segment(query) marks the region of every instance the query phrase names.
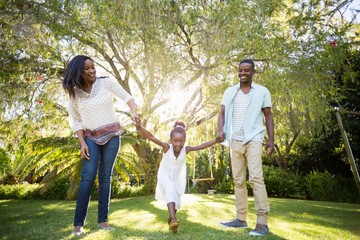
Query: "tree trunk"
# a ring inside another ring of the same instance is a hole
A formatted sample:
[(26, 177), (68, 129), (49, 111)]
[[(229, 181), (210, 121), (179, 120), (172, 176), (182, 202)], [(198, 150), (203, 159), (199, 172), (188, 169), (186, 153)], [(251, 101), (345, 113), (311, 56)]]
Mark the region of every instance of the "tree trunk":
[(155, 193), (155, 190), (157, 178), (157, 173), (160, 161), (161, 161), (162, 153), (161, 153), (159, 148), (151, 148), (150, 144), (147, 142), (143, 142), (140, 144), (133, 145), (133, 147), (139, 157), (140, 157), (144, 160), (146, 164), (143, 168), (145, 172), (145, 179), (144, 184), (146, 189), (148, 189), (150, 193)]

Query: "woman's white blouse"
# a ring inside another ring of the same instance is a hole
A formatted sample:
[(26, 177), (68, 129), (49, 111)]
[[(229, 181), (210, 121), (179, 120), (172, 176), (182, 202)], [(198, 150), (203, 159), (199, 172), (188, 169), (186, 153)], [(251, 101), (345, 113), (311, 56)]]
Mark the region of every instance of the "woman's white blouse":
[(69, 102), (69, 121), (71, 129), (75, 132), (82, 129), (88, 129), (93, 130), (102, 126), (119, 121), (114, 109), (114, 97), (117, 97), (121, 99), (126, 103), (133, 98), (132, 96), (124, 90), (118, 82), (110, 78), (97, 78), (93, 85), (90, 93), (87, 93), (75, 86), (75, 98), (70, 97)]

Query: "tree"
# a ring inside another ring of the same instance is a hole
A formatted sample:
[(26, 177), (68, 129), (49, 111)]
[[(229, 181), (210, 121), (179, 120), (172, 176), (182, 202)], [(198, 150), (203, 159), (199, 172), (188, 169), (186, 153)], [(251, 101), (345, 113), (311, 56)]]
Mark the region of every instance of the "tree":
[[(221, 79), (228, 75), (229, 70), (233, 71), (232, 63), (243, 56), (263, 57), (261, 52), (268, 52), (268, 45), (262, 43), (263, 35), (273, 27), (267, 21), (273, 12), (282, 6), (282, 2), (270, 1), (260, 1), (248, 4), (244, 1), (229, 2), (217, 1), (213, 3), (205, 1), (200, 4), (196, 1), (165, 2), (151, 1), (121, 2), (105, 1), (80, 2), (54, 1), (50, 3), (34, 3), (34, 15), (39, 16), (38, 21), (57, 37), (68, 41), (80, 48), (84, 46), (90, 47), (89, 51), (108, 72), (112, 74), (125, 89), (132, 93), (139, 99), (143, 116), (152, 116), (143, 118), (143, 123), (146, 127), (149, 120), (158, 129), (180, 116), (191, 126), (195, 126), (217, 113), (212, 110), (218, 103), (212, 95), (220, 95), (220, 89), (225, 88)], [(159, 118), (162, 106), (170, 100), (169, 94), (175, 85), (179, 89), (189, 89), (192, 93), (179, 114), (168, 114), (166, 119)], [(138, 155), (143, 157), (148, 163), (147, 173), (156, 172), (159, 152), (150, 148), (146, 142), (133, 147)], [(243, 21), (249, 23), (243, 25), (241, 30), (248, 33), (239, 36), (237, 30), (238, 26), (233, 23), (239, 21)], [(138, 97), (131, 87), (132, 83), (140, 93)], [(247, 47), (247, 51), (239, 54), (239, 49)], [(262, 4), (262, 9), (255, 4)], [(150, 188), (154, 188), (154, 184), (150, 184)], [(148, 181), (154, 183), (153, 178)], [(222, 85), (218, 90), (217, 85)]]
[(272, 69), (267, 69), (266, 74), (268, 79), (273, 79), (270, 89), (273, 94), (275, 103), (274, 110), (275, 121), (277, 125), (276, 131), (277, 139), (277, 155), (275, 159), (280, 167), (287, 169), (289, 163), (293, 163), (294, 159), (290, 159), (296, 149), (296, 144), (318, 136), (324, 130), (328, 129), (332, 124), (330, 120), (333, 110), (328, 99), (335, 99), (339, 90), (335, 84), (334, 76), (330, 74), (332, 70), (342, 67), (345, 47), (343, 47), (355, 41), (348, 33), (352, 31), (354, 18), (348, 22), (344, 17), (345, 8), (353, 1), (332, 2), (328, 1), (295, 1), (292, 9), (285, 19), (283, 27), (288, 28), (286, 40), (283, 44), (285, 55), (271, 61)]
[[(0, 133), (1, 153), (1, 171), (0, 178), (2, 183), (15, 184), (25, 180), (31, 183), (36, 181), (40, 181), (45, 184), (42, 191), (59, 178), (70, 179), (72, 184), (68, 197), (72, 199), (80, 176), (80, 165), (77, 140), (70, 133), (67, 121), (68, 114), (64, 105), (64, 95), (61, 90), (61, 79), (66, 55), (62, 52), (69, 52), (67, 43), (58, 38), (45, 26), (38, 23), (33, 13), (37, 11), (37, 2), (31, 1), (13, 1), (6, 4), (0, 3), (1, 42), (0, 74), (1, 106), (0, 118), (1, 122)], [(139, 166), (134, 165), (138, 162), (133, 161), (134, 155), (128, 152), (124, 152), (119, 156), (119, 160), (115, 168), (116, 173), (126, 180), (129, 179), (127, 170), (131, 169), (132, 173), (140, 174)], [(124, 133), (122, 139), (122, 146), (136, 142), (131, 133)]]
[[(329, 76), (327, 68), (339, 55), (329, 55), (333, 48), (328, 45), (329, 40), (346, 43), (351, 40), (346, 36), (353, 25), (338, 18), (335, 14), (352, 1), (277, 1), (273, 0), (205, 1), (192, 0), (174, 1), (147, 1), (143, 0), (131, 1), (72, 1), (56, 0), (49, 2), (28, 1), (31, 6), (17, 15), (36, 18), (35, 25), (61, 45), (54, 45), (56, 49), (67, 49), (59, 54), (61, 62), (66, 62), (74, 54), (81, 53), (90, 55), (129, 92), (136, 97), (142, 116), (143, 124), (153, 132), (168, 132), (168, 123), (177, 118), (182, 118), (192, 129), (217, 115), (221, 97), (226, 87), (237, 82), (236, 71), (239, 60), (245, 58), (252, 58), (256, 61), (258, 72), (256, 81), (268, 87), (273, 97), (278, 149), (276, 159), (279, 166), (286, 168), (290, 160), (289, 156), (298, 140), (314, 136), (319, 125), (328, 127), (329, 105), (324, 100), (330, 94), (337, 91), (333, 84), (333, 77)], [(155, 175), (161, 153), (147, 142), (143, 141), (138, 144), (133, 145), (134, 151), (148, 163), (143, 167), (147, 175), (146, 183), (149, 189), (154, 189)], [(187, 91), (188, 96), (183, 103), (170, 111), (166, 104), (171, 101), (175, 91)]]

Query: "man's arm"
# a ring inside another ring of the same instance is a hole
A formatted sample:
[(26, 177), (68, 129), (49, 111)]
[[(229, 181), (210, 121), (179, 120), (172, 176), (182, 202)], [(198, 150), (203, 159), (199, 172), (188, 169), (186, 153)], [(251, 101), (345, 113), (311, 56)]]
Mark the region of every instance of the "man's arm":
[(225, 139), (226, 137), (225, 133), (223, 129), (225, 121), (225, 105), (221, 105), (220, 112), (218, 118), (218, 132), (217, 137), (222, 138), (220, 139)]
[(270, 106), (262, 109), (265, 117), (265, 123), (267, 131), (268, 136), (268, 140), (266, 144), (267, 151), (266, 153), (267, 155), (271, 155), (273, 153), (274, 149), (274, 122)]

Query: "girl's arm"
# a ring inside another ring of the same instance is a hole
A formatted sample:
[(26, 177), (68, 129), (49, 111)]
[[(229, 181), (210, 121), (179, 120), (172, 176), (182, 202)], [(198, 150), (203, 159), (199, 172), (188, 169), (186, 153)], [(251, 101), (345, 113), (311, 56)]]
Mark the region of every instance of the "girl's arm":
[(204, 149), (209, 147), (217, 143), (219, 143), (223, 141), (224, 141), (224, 136), (217, 136), (215, 139), (207, 142), (205, 142), (197, 146), (187, 146), (186, 149), (186, 153), (189, 153), (191, 151), (195, 151)]
[(163, 142), (158, 139), (151, 133), (142, 126), (142, 125), (139, 124), (136, 126), (139, 131), (144, 135), (144, 137), (158, 145), (162, 147), (163, 148), (163, 152), (166, 153), (170, 147), (168, 143)]

